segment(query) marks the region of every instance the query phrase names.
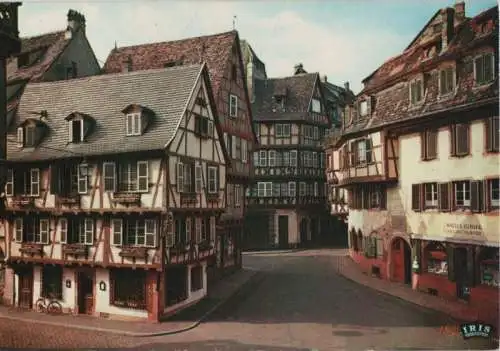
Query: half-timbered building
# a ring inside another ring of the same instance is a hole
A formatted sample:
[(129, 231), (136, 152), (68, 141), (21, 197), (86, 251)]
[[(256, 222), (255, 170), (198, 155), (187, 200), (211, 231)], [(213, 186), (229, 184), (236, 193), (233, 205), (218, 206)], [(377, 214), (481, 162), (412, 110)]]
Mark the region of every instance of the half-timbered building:
[(254, 182), (247, 193), (247, 200), (249, 211), (246, 220), (248, 224), (248, 235), (247, 246), (256, 248), (271, 247), (293, 247), (319, 241), (322, 227), (327, 215), (325, 167), (325, 160), (321, 141), (330, 125), (318, 73), (305, 73), (302, 67), (298, 66), (294, 76), (282, 78), (272, 78), (254, 81), (255, 87), (255, 101), (252, 105), (259, 146), (255, 151), (253, 159), (255, 169)]
[(225, 144), (231, 159), (227, 174), (227, 186), (225, 190), (227, 209), (217, 224), (217, 252), (216, 259), (210, 266), (223, 269), (210, 269), (210, 277), (216, 277), (227, 268), (239, 267), (241, 263), (241, 250), (239, 243), (241, 239), (243, 219), (245, 212), (244, 194), (252, 171), (252, 164), (250, 157), (255, 140), (255, 134), (252, 129), (251, 107), (249, 103), (239, 38), (237, 31), (232, 31), (218, 34), (172, 41), (116, 48), (109, 54), (103, 69), (105, 73), (113, 73), (127, 71), (144, 70), (206, 62), (214, 94), (215, 104), (223, 132)]
[(6, 259), (8, 266), (6, 301), (16, 306), (32, 308), (39, 297), (59, 301), (65, 312), (87, 314), (109, 318), (145, 318), (155, 321), (203, 298), (207, 291), (207, 260), (214, 256), (216, 221), (226, 208), (225, 191), (226, 167), (229, 161), (218, 119), (206, 64), (153, 70), (103, 75), (66, 81), (28, 84), (9, 132), (8, 157), (11, 162), (5, 192), (7, 196), (7, 217), (1, 232), (7, 239)]
[[(67, 16), (67, 27), (63, 30), (30, 37), (22, 37), (20, 50), (10, 54), (6, 59), (6, 72), (5, 76), (7, 85), (6, 91), (7, 109), (6, 120), (0, 124), (0, 140), (13, 122), (21, 96), (25, 87), (28, 82), (35, 82), (61, 80), (100, 74), (100, 67), (86, 36), (86, 21), (84, 15), (73, 10), (69, 10)], [(2, 254), (0, 254), (0, 294), (2, 290), (4, 273), (1, 265), (3, 261)], [(4, 238), (0, 237), (0, 251), (5, 251), (5, 245)], [(4, 203), (1, 198), (2, 192), (0, 190), (0, 202)], [(0, 215), (0, 225), (4, 219)]]
[(412, 284), (413, 288), (454, 300), (462, 300), (478, 312), (474, 318), (498, 324), (498, 290), (499, 282), (498, 259), (499, 148), (498, 95), (498, 6), (470, 18), (466, 17), (464, 2), (458, 2), (453, 8), (439, 9), (402, 54), (389, 60), (364, 80), (364, 88), (352, 105), (346, 108), (343, 134), (332, 143), (334, 150), (333, 161), (336, 186), (349, 191), (349, 223), (351, 256), (366, 271), (386, 279)]

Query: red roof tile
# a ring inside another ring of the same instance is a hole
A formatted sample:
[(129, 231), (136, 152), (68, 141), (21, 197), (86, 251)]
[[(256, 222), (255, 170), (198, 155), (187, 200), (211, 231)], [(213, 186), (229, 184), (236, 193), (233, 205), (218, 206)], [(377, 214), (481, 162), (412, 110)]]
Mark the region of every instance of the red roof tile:
[(103, 68), (104, 73), (113, 73), (122, 72), (129, 59), (131, 59), (131, 70), (142, 70), (162, 68), (167, 64), (173, 62), (181, 62), (184, 64), (194, 64), (206, 62), (209, 72), (211, 83), (215, 96), (217, 96), (221, 83), (225, 67), (229, 59), (237, 34), (236, 30), (223, 33), (205, 36), (196, 37), (173, 41), (146, 44), (113, 49), (110, 53)]

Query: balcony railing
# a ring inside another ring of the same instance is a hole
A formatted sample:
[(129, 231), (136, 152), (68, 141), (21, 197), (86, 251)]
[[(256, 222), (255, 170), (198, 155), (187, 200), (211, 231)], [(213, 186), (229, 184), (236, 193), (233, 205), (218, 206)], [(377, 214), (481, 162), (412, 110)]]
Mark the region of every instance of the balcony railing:
[(295, 176), (318, 177), (325, 177), (325, 170), (321, 168), (301, 167), (281, 166), (283, 167), (255, 167), (255, 177), (264, 176)]

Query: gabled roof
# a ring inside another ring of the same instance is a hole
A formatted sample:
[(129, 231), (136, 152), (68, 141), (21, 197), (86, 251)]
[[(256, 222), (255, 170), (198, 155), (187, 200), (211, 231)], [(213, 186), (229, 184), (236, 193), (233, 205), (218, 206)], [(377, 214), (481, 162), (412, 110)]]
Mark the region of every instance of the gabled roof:
[[(71, 40), (70, 38), (66, 38), (65, 31), (58, 31), (37, 36), (31, 37), (21, 38), (21, 52), (15, 56), (18, 57), (24, 54), (34, 53), (40, 51), (38, 61), (27, 67), (22, 67), (12, 72), (7, 78), (9, 83), (19, 80), (24, 80), (39, 81), (43, 75), (52, 65), (62, 53)], [(13, 58), (9, 58), (8, 62), (14, 59)]]
[[(15, 124), (11, 127), (8, 146), (8, 158), (12, 160), (40, 160), (70, 157), (81, 155), (99, 155), (138, 151), (163, 150), (174, 136), (196, 83), (202, 73), (206, 74), (204, 66), (199, 64), (173, 68), (94, 76), (69, 80), (28, 84), (21, 99)], [(33, 118), (33, 111), (47, 110), (48, 116), (45, 122), (50, 130), (35, 150), (20, 150), (15, 143), (15, 127), (28, 118)], [(137, 136), (125, 136), (125, 116), (121, 111), (132, 103), (144, 106), (151, 110), (154, 115), (143, 135)], [(89, 115), (95, 120), (95, 129), (91, 131), (85, 143), (68, 144), (68, 127), (65, 117), (76, 111)]]
[(131, 59), (131, 68), (133, 71), (163, 68), (167, 63), (174, 62), (182, 62), (182, 64), (198, 64), (202, 62), (206, 62), (210, 76), (211, 85), (216, 97), (219, 90), (226, 66), (231, 56), (231, 51), (237, 36), (236, 30), (218, 34), (196, 37), (173, 41), (145, 44), (114, 49), (110, 53), (103, 68), (104, 73), (115, 73), (122, 72), (126, 64), (127, 60)]
[[(319, 77), (318, 73), (308, 73), (280, 78), (271, 78), (264, 80), (255, 80), (255, 101), (252, 105), (254, 120), (291, 119), (303, 119), (308, 112), (311, 98), (313, 94), (316, 82)], [(276, 104), (275, 95), (285, 95), (285, 109), (283, 110), (280, 104)]]

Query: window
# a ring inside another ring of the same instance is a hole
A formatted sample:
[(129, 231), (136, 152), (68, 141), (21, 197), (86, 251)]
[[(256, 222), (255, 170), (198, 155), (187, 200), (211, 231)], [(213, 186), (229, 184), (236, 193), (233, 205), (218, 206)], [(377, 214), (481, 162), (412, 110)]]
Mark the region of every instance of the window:
[(421, 158), (426, 161), (436, 159), (437, 155), (438, 130), (425, 130), (421, 136)]
[(261, 150), (259, 155), (260, 165), (262, 167), (268, 166), (267, 165), (267, 152), (265, 150)]
[(146, 309), (146, 270), (129, 269), (122, 268), (118, 269), (110, 269), (110, 279), (112, 284), (110, 284), (111, 296), (111, 304), (116, 306), (139, 309)]
[(451, 156), (465, 156), (469, 154), (469, 124), (452, 124), (451, 127)]
[(268, 166), (273, 167), (276, 165), (276, 151), (274, 150), (269, 150), (268, 153)]
[(36, 128), (34, 125), (29, 125), (31, 126), (26, 126), (24, 130), (25, 137), (24, 142), (24, 147), (33, 147), (35, 146), (35, 142)]
[(233, 136), (233, 146), (235, 147), (234, 158), (237, 159), (241, 159), (241, 149), (242, 139), (236, 136)]
[(214, 126), (212, 121), (209, 118), (201, 116), (196, 115), (194, 120), (195, 126), (195, 133), (200, 136), (203, 137), (212, 137), (213, 135)]
[(499, 121), (499, 116), (495, 117), (491, 117), (487, 119), (485, 124), (486, 140), (486, 151), (491, 152), (499, 152), (499, 136), (500, 132)]
[(292, 150), (291, 152), (290, 150), (290, 166), (295, 167), (297, 166), (297, 152), (296, 150)]
[(367, 162), (367, 155), (368, 151), (367, 148), (367, 144), (365, 140), (361, 140), (357, 142), (356, 143), (356, 158), (357, 164), (361, 164)]
[(40, 190), (40, 171), (37, 167), (32, 169), (24, 170), (21, 169), (15, 172), (15, 178), (13, 173), (13, 189), (14, 195), (19, 195), (33, 197), (38, 197)]
[(280, 192), (281, 196), (285, 197), (289, 196), (288, 193), (288, 184), (286, 183), (282, 183), (281, 186), (281, 188)]
[(370, 192), (370, 201), (369, 208), (380, 208), (381, 204), (380, 193), (378, 190), (379, 189), (375, 189), (371, 191)]
[(200, 164), (196, 164), (195, 167), (195, 191), (196, 193), (200, 193), (202, 190), (203, 183), (202, 178), (202, 167)]
[(134, 113), (130, 114), (126, 114), (126, 135), (129, 136), (141, 135), (141, 114), (139, 113)]
[(201, 219), (201, 232), (200, 239), (202, 242), (205, 241), (209, 240), (210, 236), (210, 219), (209, 217), (205, 217)]
[(439, 275), (448, 275), (448, 259), (445, 247), (441, 244), (434, 242), (430, 242), (424, 250), (424, 254), (426, 266), (426, 272)]
[(280, 195), (280, 193), (281, 187), (279, 183), (273, 183), (272, 186), (272, 196), (275, 197), (279, 197)]
[(425, 208), (437, 208), (438, 206), (438, 194), (437, 183), (426, 183), (425, 185), (424, 183), (425, 199)]
[(304, 182), (299, 182), (299, 196), (306, 196), (306, 183)]
[(411, 104), (416, 104), (423, 100), (423, 83), (421, 79), (413, 80), (410, 84), (410, 90)]
[(225, 145), (230, 157), (233, 158), (235, 157), (233, 146), (233, 137), (227, 133), (224, 133), (224, 141)]
[(439, 78), (439, 91), (440, 95), (445, 95), (453, 92), (453, 91), (455, 87), (455, 69), (451, 67), (450, 67), (440, 71)]
[(238, 97), (235, 95), (230, 94), (229, 109), (229, 116), (232, 117), (237, 117), (238, 111)]
[(253, 163), (254, 167), (259, 167), (260, 165), (259, 155), (259, 151), (254, 151), (253, 154)]
[(14, 179), (13, 170), (8, 168), (7, 173), (5, 188), (5, 192), (6, 196), (13, 196), (14, 194)]
[(499, 183), (499, 179), (490, 179), (492, 180), (488, 180), (488, 186), (489, 204), (489, 208), (492, 209), (499, 209), (500, 207)]
[(311, 102), (311, 106), (312, 112), (319, 113), (321, 113), (321, 104), (320, 100), (313, 98)]
[(485, 84), (491, 82), (494, 78), (494, 58), (493, 53), (487, 53), (475, 58), (474, 61), (474, 73), (475, 81), (476, 85), (480, 85)]
[(68, 227), (68, 222), (66, 218), (61, 218), (59, 219), (60, 229), (60, 242), (63, 243), (67, 243)]
[(297, 196), (296, 195), (296, 183), (294, 182), (289, 182), (288, 185), (288, 196), (293, 197)]
[(316, 182), (314, 182), (314, 195), (315, 197), (319, 196), (319, 190), (318, 183)]
[(317, 152), (312, 152), (312, 167), (314, 168), (318, 168), (318, 156)]
[(184, 245), (188, 244), (191, 240), (192, 227), (192, 223), (191, 218), (177, 218), (175, 221), (175, 244), (176, 246), (180, 245)]
[(61, 300), (62, 298), (63, 269), (61, 265), (54, 265), (56, 266), (48, 265), (44, 265), (41, 272), (42, 278), (41, 296), (47, 298), (52, 299), (56, 299)]
[(470, 208), (471, 204), (471, 200), (470, 183), (469, 181), (461, 181), (459, 182), (455, 182), (454, 185), (454, 200), (455, 208), (461, 209)]
[(359, 106), (360, 116), (366, 116), (368, 113), (368, 103), (365, 99), (364, 101), (361, 101)]
[(218, 167), (210, 166), (208, 166), (208, 193), (213, 194), (218, 192), (218, 178), (217, 180), (218, 174)]
[(16, 218), (14, 222), (15, 242), (22, 242), (44, 244), (49, 244), (49, 234), (50, 228), (48, 219), (42, 219), (36, 218), (30, 217), (32, 218)]
[(157, 230), (156, 221), (152, 219), (142, 219), (138, 220), (130, 219), (113, 219), (111, 223), (112, 225), (112, 241), (113, 245), (137, 246), (142, 247), (156, 247), (156, 242)]
[(103, 175), (104, 191), (116, 192), (116, 167), (115, 163), (111, 162), (104, 162), (103, 165)]
[(259, 182), (257, 183), (258, 189), (258, 197), (271, 197), (272, 195), (272, 182)]
[(93, 244), (94, 228), (94, 221), (91, 219), (84, 219), (80, 221), (79, 230), (78, 234), (79, 238), (78, 242), (82, 244), (91, 245)]
[(241, 139), (241, 156), (242, 163), (247, 163), (248, 161), (248, 141), (244, 139)]
[(276, 134), (275, 134), (277, 138), (286, 137), (290, 137), (290, 132), (291, 128), (290, 124), (276, 124)]
[[(51, 174), (50, 189), (52, 194), (57, 194), (70, 197), (79, 194), (86, 194), (88, 190), (88, 186), (90, 179), (91, 169), (89, 165), (85, 164), (66, 163), (62, 162), (56, 162), (51, 165)], [(112, 175), (106, 172), (106, 176), (112, 178)], [(110, 170), (108, 166), (106, 171)]]
[(203, 266), (196, 266), (191, 268), (191, 274), (190, 278), (191, 292), (194, 292), (203, 289)]
[(84, 141), (84, 121), (80, 119), (75, 119), (77, 120), (70, 120), (69, 123), (69, 142), (74, 143), (79, 143)]
[(242, 192), (242, 187), (239, 185), (235, 185), (234, 188), (234, 203), (235, 207), (239, 207), (241, 206)]
[(78, 219), (71, 217), (69, 218), (61, 218), (60, 220), (61, 242), (69, 244), (78, 244), (91, 245), (93, 244), (94, 230), (94, 223), (93, 219), (89, 218)]
[(120, 164), (119, 185), (119, 191), (126, 192), (147, 192), (149, 189), (148, 161), (138, 161), (134, 162)]

